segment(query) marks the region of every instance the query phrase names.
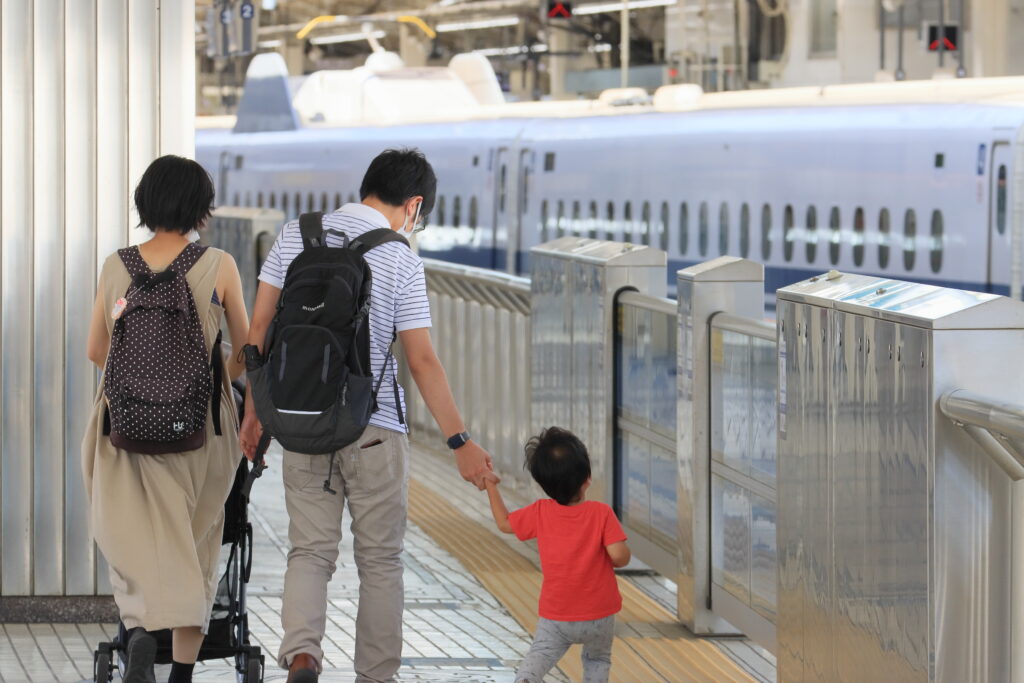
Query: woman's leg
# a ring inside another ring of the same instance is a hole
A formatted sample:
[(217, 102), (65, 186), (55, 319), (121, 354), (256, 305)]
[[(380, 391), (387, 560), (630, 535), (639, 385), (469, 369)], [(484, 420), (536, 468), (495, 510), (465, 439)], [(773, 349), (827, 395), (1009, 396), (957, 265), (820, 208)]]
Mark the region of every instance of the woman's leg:
[(174, 661), (180, 662), (186, 664), (191, 664), (195, 663), (205, 636), (198, 625), (190, 627), (184, 627), (174, 628), (172, 632), (172, 656)]
[(192, 672), (204, 638), (204, 634), (198, 626), (174, 628), (172, 632), (172, 668), (169, 683), (190, 683), (192, 679)]

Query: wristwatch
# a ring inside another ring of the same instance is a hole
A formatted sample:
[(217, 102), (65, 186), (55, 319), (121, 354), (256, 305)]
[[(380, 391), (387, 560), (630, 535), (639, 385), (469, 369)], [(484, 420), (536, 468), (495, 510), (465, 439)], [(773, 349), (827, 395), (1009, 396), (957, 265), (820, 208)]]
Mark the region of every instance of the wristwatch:
[(447, 439), (447, 445), (450, 450), (455, 450), (465, 445), (471, 438), (470, 433), (466, 431), (454, 435)]

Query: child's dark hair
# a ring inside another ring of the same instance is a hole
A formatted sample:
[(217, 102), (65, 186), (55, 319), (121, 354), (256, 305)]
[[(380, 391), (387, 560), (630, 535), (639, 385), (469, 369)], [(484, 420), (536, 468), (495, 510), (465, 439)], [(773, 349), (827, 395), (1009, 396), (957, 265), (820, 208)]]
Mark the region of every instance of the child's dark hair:
[(526, 461), (525, 466), (547, 495), (560, 504), (567, 505), (575, 500), (584, 484), (591, 475), (591, 467), (588, 453), (583, 443), (570, 431), (557, 427), (549, 427), (528, 441), (525, 448)]

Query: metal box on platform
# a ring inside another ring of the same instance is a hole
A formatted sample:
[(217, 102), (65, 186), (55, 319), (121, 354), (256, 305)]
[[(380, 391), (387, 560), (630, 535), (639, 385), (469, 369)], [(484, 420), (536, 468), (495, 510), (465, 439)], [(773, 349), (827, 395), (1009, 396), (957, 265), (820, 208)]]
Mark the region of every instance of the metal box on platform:
[(656, 296), (665, 296), (667, 255), (664, 251), (640, 245), (618, 243), (575, 237), (563, 237), (531, 249), (532, 383), (532, 423), (534, 431), (553, 425), (569, 428), (585, 442), (591, 455), (593, 480), (589, 495), (592, 499), (612, 503), (613, 404), (613, 344), (615, 297), (618, 292), (629, 289)]
[(779, 580), (777, 629), (779, 681), (1020, 681), (1021, 672), (1011, 672), (1012, 610), (1022, 596), (1014, 594), (1012, 570), (1012, 496), (1014, 484), (983, 450), (937, 411), (940, 395), (957, 388), (1020, 403), (1024, 397), (1021, 355), (1024, 344), (1024, 304), (1001, 297), (870, 277), (833, 273), (779, 290), (778, 524)]

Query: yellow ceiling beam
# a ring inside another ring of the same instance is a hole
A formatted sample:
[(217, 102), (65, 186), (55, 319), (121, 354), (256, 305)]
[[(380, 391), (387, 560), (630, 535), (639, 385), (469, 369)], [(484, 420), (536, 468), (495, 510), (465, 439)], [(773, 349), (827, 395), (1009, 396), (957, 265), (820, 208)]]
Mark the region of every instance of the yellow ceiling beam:
[(423, 20), (419, 17), (410, 15), (402, 15), (397, 18), (397, 21), (401, 23), (407, 23), (412, 24), (420, 28), (430, 39), (434, 39), (437, 35), (434, 29), (433, 29)]
[(322, 15), (312, 19), (300, 30), (296, 33), (296, 38), (300, 40), (304, 39), (318, 24), (333, 21), (337, 18), (332, 15)]

